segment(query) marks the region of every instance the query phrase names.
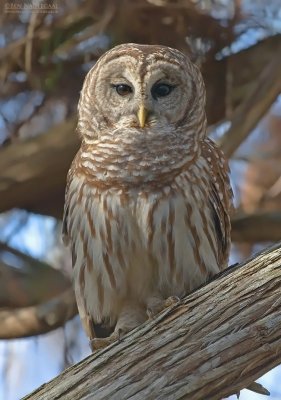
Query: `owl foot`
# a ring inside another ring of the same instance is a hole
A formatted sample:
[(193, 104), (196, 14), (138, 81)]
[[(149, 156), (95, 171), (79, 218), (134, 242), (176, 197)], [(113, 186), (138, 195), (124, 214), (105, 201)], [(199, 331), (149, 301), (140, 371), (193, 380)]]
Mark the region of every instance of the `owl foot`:
[(103, 338), (95, 338), (90, 340), (90, 347), (93, 352), (97, 350), (99, 350), (105, 348), (111, 344), (117, 341), (120, 341), (123, 335), (122, 329), (117, 331), (114, 331), (110, 336)]
[(166, 299), (166, 300), (150, 304), (147, 309), (146, 311), (149, 318), (150, 319), (152, 319), (158, 314), (165, 309), (170, 307), (170, 306), (178, 304), (181, 301), (179, 297), (177, 296), (171, 296)]
[(179, 297), (177, 296), (171, 296), (167, 298), (164, 303), (165, 305), (164, 309), (165, 308), (167, 308), (173, 305), (175, 305), (179, 303), (181, 301)]

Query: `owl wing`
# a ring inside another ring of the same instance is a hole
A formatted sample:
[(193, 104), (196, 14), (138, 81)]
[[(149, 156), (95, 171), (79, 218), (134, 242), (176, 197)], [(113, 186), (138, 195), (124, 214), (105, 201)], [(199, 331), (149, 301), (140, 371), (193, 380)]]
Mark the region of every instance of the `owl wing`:
[(228, 164), (222, 152), (214, 142), (207, 138), (204, 142), (202, 149), (202, 154), (208, 163), (210, 179), (209, 196), (210, 206), (217, 238), (218, 256), (218, 264), (220, 269), (223, 269), (227, 267), (230, 247), (231, 235), (230, 215), (233, 209), (233, 204), (232, 202), (233, 194), (228, 176), (229, 170)]
[[(70, 204), (69, 193), (70, 186), (74, 176), (77, 171), (77, 161), (80, 151), (81, 150), (79, 150), (74, 159), (68, 172), (66, 181), (65, 198), (63, 217), (62, 226), (62, 239), (65, 246), (68, 246), (70, 242), (70, 236), (68, 231), (69, 209)], [(73, 253), (72, 255), (72, 263), (73, 261)]]
[[(73, 177), (77, 178), (82, 173), (79, 169), (78, 162), (81, 150), (79, 150), (69, 170), (67, 177), (64, 211), (62, 226), (62, 238), (65, 245), (70, 245), (71, 249), (73, 268), (77, 259), (75, 243), (71, 236), (71, 226), (73, 225), (75, 217), (75, 209), (85, 207), (79, 200), (79, 190), (73, 186)], [(112, 332), (112, 328), (107, 326), (106, 321), (105, 323), (97, 324), (91, 316), (86, 306), (84, 295), (80, 289), (84, 288), (85, 270), (86, 265), (85, 260), (82, 264), (77, 266), (79, 270), (78, 274), (78, 278), (80, 285), (76, 288), (75, 293), (78, 310), (83, 327), (90, 340), (91, 340), (97, 337), (108, 337)], [(88, 210), (84, 209), (82, 214), (85, 215)]]
[[(72, 259), (72, 266), (76, 265), (75, 264), (76, 256), (75, 244), (71, 239), (69, 229), (69, 225), (73, 216), (69, 211), (70, 207), (70, 203), (71, 197), (69, 196), (69, 192), (73, 178), (77, 171), (77, 159), (79, 155), (79, 151), (74, 159), (70, 169), (67, 176), (64, 211), (62, 225), (62, 238), (63, 242), (67, 247), (70, 243)], [(82, 295), (77, 291), (75, 291), (76, 300), (79, 313), (82, 324), (85, 331), (90, 340), (95, 338), (96, 336), (94, 325), (94, 321), (88, 312)], [(81, 265), (79, 269), (84, 270), (85, 266)]]

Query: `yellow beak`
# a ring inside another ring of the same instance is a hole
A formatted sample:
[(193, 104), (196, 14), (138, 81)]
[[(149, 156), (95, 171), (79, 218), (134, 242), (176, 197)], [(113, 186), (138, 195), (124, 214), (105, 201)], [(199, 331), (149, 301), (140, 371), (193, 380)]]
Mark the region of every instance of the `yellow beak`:
[(141, 105), (138, 111), (137, 115), (140, 125), (141, 128), (144, 128), (146, 120), (147, 120), (148, 112), (148, 110), (143, 106), (145, 105)]

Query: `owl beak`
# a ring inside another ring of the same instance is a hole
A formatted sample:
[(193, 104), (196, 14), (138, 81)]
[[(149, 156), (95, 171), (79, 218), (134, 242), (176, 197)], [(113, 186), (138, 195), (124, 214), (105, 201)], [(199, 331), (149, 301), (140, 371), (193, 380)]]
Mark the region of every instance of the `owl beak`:
[(141, 128), (144, 128), (147, 118), (148, 114), (148, 110), (143, 106), (145, 105), (141, 105), (138, 111), (137, 115), (140, 125)]

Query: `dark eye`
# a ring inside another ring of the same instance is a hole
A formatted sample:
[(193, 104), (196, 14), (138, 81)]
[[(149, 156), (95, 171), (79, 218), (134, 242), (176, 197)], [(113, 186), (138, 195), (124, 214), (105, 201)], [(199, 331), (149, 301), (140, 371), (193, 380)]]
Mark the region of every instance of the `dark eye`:
[(156, 99), (160, 97), (164, 97), (170, 94), (171, 92), (174, 88), (175, 87), (168, 84), (161, 83), (157, 83), (152, 87), (151, 92), (151, 93), (154, 99)]
[(129, 85), (123, 84), (118, 84), (114, 85), (116, 92), (121, 96), (125, 96), (131, 93), (132, 93), (132, 89)]

